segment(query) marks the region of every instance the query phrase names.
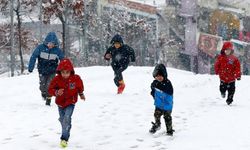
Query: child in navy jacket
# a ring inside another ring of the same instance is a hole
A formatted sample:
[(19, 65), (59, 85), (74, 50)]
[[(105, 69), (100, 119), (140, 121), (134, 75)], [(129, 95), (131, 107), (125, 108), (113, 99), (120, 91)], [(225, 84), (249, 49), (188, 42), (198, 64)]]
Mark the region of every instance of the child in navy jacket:
[(167, 77), (167, 73), (166, 68), (163, 64), (158, 64), (155, 68), (153, 72), (153, 77), (156, 79), (152, 82), (151, 87), (151, 95), (153, 96), (154, 100), (155, 110), (154, 114), (155, 122), (152, 122), (152, 128), (148, 131), (153, 134), (158, 130), (160, 129), (161, 125), (161, 124), (160, 120), (162, 115), (164, 116), (165, 123), (167, 131), (167, 135), (168, 135), (172, 136), (174, 131), (172, 127), (172, 119), (171, 115), (173, 106), (173, 89), (172, 85), (170, 81)]
[(109, 61), (110, 60), (112, 60), (111, 63), (115, 76), (114, 81), (115, 85), (118, 87), (117, 92), (117, 94), (122, 94), (125, 87), (125, 84), (123, 78), (122, 72), (126, 70), (130, 62), (135, 62), (135, 53), (133, 48), (124, 43), (122, 37), (120, 36), (122, 35), (116, 34), (112, 39), (110, 43), (113, 44), (107, 50), (104, 56), (105, 59)]

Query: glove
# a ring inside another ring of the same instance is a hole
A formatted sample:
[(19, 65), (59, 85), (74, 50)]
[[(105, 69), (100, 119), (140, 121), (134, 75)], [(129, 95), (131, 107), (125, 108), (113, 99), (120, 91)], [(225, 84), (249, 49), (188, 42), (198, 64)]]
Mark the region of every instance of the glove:
[(31, 73), (32, 73), (32, 70), (28, 69), (28, 72)]
[(241, 78), (237, 78), (238, 81), (242, 79)]
[(86, 100), (84, 93), (83, 93), (79, 94), (79, 95), (82, 100)]
[(110, 60), (112, 56), (110, 55), (112, 54), (107, 54), (103, 57), (107, 60)]

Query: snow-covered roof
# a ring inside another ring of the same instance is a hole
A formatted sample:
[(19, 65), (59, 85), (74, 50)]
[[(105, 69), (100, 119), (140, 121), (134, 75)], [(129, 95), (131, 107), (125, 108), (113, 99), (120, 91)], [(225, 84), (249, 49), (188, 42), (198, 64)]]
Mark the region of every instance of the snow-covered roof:
[(156, 6), (156, 7), (159, 6), (165, 5), (165, 0), (128, 0), (131, 1), (136, 2), (149, 5)]
[(244, 14), (244, 11), (241, 9), (234, 8), (230, 7), (220, 6), (218, 8), (222, 10), (233, 12), (239, 14)]
[(231, 39), (231, 42), (236, 43), (242, 45), (249, 45), (249, 43), (235, 39)]
[(234, 8), (239, 9), (243, 12), (243, 14), (250, 16), (250, 0), (218, 0), (219, 3), (225, 5), (225, 6), (229, 6)]

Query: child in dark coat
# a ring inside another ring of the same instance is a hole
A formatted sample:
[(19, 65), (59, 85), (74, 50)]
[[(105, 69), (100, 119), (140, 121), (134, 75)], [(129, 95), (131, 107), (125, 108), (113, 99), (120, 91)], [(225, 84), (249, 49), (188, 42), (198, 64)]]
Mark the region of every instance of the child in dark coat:
[(220, 87), (221, 96), (224, 98), (226, 95), (226, 91), (228, 91), (228, 94), (226, 102), (229, 106), (233, 101), (233, 97), (235, 92), (235, 81), (236, 79), (239, 80), (241, 79), (241, 69), (240, 62), (237, 57), (233, 55), (234, 50), (233, 49), (233, 45), (231, 42), (227, 41), (226, 42), (225, 41), (221, 50), (221, 54), (217, 57), (215, 64), (215, 72), (218, 76), (219, 74), (220, 82)]
[(69, 139), (70, 135), (71, 125), (71, 117), (73, 113), (75, 105), (78, 99), (78, 94), (82, 100), (85, 100), (85, 97), (83, 93), (84, 88), (83, 83), (79, 75), (76, 75), (74, 71), (73, 66), (70, 60), (68, 59), (63, 59), (59, 64), (57, 68), (57, 76), (54, 77), (51, 82), (49, 86), (49, 90), (48, 91), (50, 95), (55, 96), (56, 96), (56, 100), (55, 101), (58, 106), (59, 114), (59, 120), (61, 124), (62, 128), (61, 143), (59, 144), (63, 147), (67, 147), (67, 143)]
[(151, 87), (151, 95), (153, 96), (154, 100), (155, 110), (154, 114), (155, 122), (152, 122), (153, 125), (149, 132), (153, 134), (158, 130), (160, 129), (161, 125), (161, 117), (163, 114), (164, 118), (167, 131), (167, 135), (168, 135), (172, 136), (174, 131), (172, 127), (172, 119), (171, 115), (173, 106), (173, 89), (172, 85), (170, 81), (167, 77), (167, 73), (166, 68), (164, 64), (158, 64), (155, 68), (153, 72), (153, 77), (156, 79), (152, 82)]
[(111, 42), (112, 46), (109, 47), (106, 52), (103, 58), (109, 61), (110, 59), (112, 60), (111, 65), (115, 75), (114, 82), (118, 88), (117, 93), (120, 94), (122, 93), (125, 87), (125, 85), (122, 74), (123, 71), (126, 70), (130, 62), (135, 62), (135, 54), (133, 48), (123, 43), (123, 41), (122, 37), (118, 34), (117, 34), (112, 38)]

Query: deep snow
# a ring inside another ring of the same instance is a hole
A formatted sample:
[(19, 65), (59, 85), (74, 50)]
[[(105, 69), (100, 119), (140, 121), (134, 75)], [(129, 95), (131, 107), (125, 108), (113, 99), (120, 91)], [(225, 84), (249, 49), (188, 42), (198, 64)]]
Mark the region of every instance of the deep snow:
[[(154, 67), (136, 67), (130, 66), (124, 73), (124, 77), (126, 85), (125, 92), (121, 95), (116, 95), (116, 88), (113, 82), (113, 72), (111, 67), (106, 67), (94, 66), (96, 67), (77, 68), (76, 73), (80, 75), (84, 81), (86, 101), (79, 100), (76, 105), (72, 120), (72, 127), (68, 150), (148, 150), (162, 150), (166, 149), (173, 150), (250, 150), (250, 122), (249, 118), (250, 110), (250, 99), (249, 95), (250, 83), (250, 76), (243, 76), (241, 81), (236, 81), (236, 92), (232, 106), (226, 105), (225, 100), (221, 98), (218, 90), (219, 84), (218, 76), (214, 75), (196, 75), (192, 73), (169, 68), (167, 68), (169, 78), (172, 82), (174, 89), (174, 107), (172, 115), (175, 132), (173, 137), (164, 135), (166, 129), (164, 125), (155, 135), (148, 134), (148, 130), (150, 129), (154, 111), (153, 100), (150, 94), (150, 85), (153, 80), (152, 73)], [(0, 109), (1, 111), (0, 116), (1, 120), (0, 125), (0, 149), (5, 150), (53, 150), (62, 149), (59, 147), (60, 137), (60, 125), (58, 119), (58, 111), (54, 101), (51, 107), (45, 106), (44, 102), (40, 96), (40, 92), (38, 86), (38, 74), (35, 72), (31, 74), (15, 77), (0, 77)]]

